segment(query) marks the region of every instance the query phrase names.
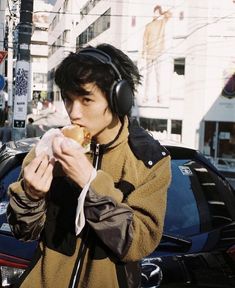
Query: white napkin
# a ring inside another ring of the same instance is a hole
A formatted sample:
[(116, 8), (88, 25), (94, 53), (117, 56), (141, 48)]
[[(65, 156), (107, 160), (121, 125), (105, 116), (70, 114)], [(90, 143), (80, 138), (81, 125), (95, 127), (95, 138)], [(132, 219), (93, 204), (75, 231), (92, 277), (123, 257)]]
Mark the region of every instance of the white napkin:
[[(49, 160), (50, 159), (54, 158), (56, 161), (56, 157), (54, 157), (52, 147), (52, 142), (54, 138), (54, 137), (58, 137), (58, 140), (61, 146), (62, 142), (65, 142), (67, 146), (70, 146), (76, 148), (81, 148), (81, 145), (73, 139), (65, 137), (59, 128), (52, 128), (49, 130), (45, 133), (37, 144), (35, 148), (35, 150), (36, 156), (37, 156), (43, 152), (49, 156)], [(88, 150), (89, 152), (89, 146), (87, 150), (83, 148), (85, 154)]]
[[(75, 145), (81, 145), (72, 139), (68, 138), (64, 136), (60, 129), (56, 128), (52, 128), (45, 133), (37, 144), (35, 150), (37, 156), (43, 152), (44, 152), (48, 155), (49, 155), (50, 160), (52, 158), (56, 159), (53, 154), (52, 147), (52, 142), (54, 138), (54, 137), (58, 137), (61, 142), (66, 141), (66, 145), (73, 145), (75, 148)], [(76, 235), (78, 235), (82, 230), (85, 224), (84, 207), (84, 203), (87, 192), (89, 189), (90, 184), (94, 179), (96, 177), (97, 173), (95, 167), (92, 171), (90, 178), (88, 182), (84, 187), (81, 192), (81, 193), (78, 198), (77, 208), (76, 210), (75, 227)], [(84, 148), (84, 153), (86, 153), (87, 152)]]
[(45, 133), (44, 134), (40, 140), (37, 144), (35, 148), (35, 150), (36, 156), (37, 156), (43, 152), (44, 152), (48, 155), (50, 159), (53, 158), (52, 144), (52, 142), (55, 136), (61, 136), (61, 138), (64, 137), (60, 129), (56, 128), (52, 128)]
[(82, 230), (85, 225), (84, 207), (84, 203), (86, 195), (89, 189), (90, 184), (94, 179), (96, 177), (97, 173), (96, 169), (94, 168), (92, 171), (90, 178), (88, 182), (84, 187), (78, 199), (78, 202), (76, 211), (75, 226), (75, 230), (77, 236)]

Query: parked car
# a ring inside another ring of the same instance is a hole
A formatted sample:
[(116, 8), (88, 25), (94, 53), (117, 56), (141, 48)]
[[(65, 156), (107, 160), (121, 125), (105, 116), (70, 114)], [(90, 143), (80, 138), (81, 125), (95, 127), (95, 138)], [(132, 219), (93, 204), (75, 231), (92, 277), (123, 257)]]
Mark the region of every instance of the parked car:
[[(190, 287), (235, 287), (235, 192), (223, 175), (219, 173), (211, 163), (196, 150), (171, 145), (165, 146), (171, 152), (172, 182), (168, 192), (168, 201), (163, 236), (160, 244), (153, 253), (141, 261), (142, 269), (142, 287), (176, 287), (181, 288), (185, 286)], [(6, 217), (6, 209), (9, 200), (7, 190), (9, 184), (16, 180), (19, 174), (22, 161), (29, 149), (36, 143), (37, 139), (25, 139), (15, 142), (10, 142), (1, 148), (0, 153), (0, 274), (2, 287), (10, 287), (26, 268), (34, 252), (37, 242), (22, 242), (15, 239), (10, 232)]]

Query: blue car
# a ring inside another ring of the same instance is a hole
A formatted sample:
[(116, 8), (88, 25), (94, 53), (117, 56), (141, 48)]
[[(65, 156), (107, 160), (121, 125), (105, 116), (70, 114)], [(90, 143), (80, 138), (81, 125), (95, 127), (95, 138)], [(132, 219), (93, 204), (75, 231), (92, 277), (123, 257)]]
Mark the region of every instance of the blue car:
[[(182, 147), (165, 145), (171, 154), (172, 182), (168, 191), (168, 199), (163, 236), (160, 244), (152, 254), (142, 260), (142, 288), (153, 287), (209, 287), (214, 288), (219, 287), (230, 288), (235, 287), (235, 191), (221, 173), (201, 154), (195, 150)], [(8, 143), (1, 148), (0, 153), (0, 282), (3, 287), (11, 287), (17, 280), (27, 267), (34, 253), (38, 242), (23, 242), (16, 240), (12, 235), (6, 217), (6, 210), (9, 199), (7, 192), (8, 185), (15, 181), (19, 175), (22, 162), (26, 154), (39, 139), (33, 138)]]

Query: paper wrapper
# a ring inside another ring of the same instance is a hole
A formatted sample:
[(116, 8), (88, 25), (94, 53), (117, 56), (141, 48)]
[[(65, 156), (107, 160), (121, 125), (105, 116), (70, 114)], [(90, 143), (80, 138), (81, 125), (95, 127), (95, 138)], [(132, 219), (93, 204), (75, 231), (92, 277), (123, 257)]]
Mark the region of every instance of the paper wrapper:
[[(58, 138), (61, 143), (65, 141), (67, 146), (70, 146), (76, 148), (81, 148), (81, 145), (74, 140), (66, 137), (63, 134), (60, 129), (56, 128), (52, 128), (45, 133), (37, 144), (35, 150), (36, 156), (44, 152), (45, 153), (49, 156), (50, 159), (54, 158), (56, 161), (56, 157), (54, 157), (52, 147), (52, 142), (54, 138), (54, 137), (58, 137)], [(84, 153), (86, 153), (88, 149), (84, 149)]]
[[(37, 144), (35, 150), (36, 156), (44, 152), (48, 155), (50, 159), (54, 158), (56, 161), (56, 157), (54, 157), (52, 147), (52, 142), (54, 138), (54, 137), (58, 137), (59, 141), (64, 142), (62, 141), (66, 141), (66, 145), (70, 145), (72, 146), (81, 148), (81, 145), (72, 139), (68, 138), (64, 136), (60, 129), (56, 128), (52, 128), (45, 133)], [(76, 212), (75, 223), (75, 232), (77, 236), (82, 230), (85, 225), (84, 204), (85, 198), (87, 193), (89, 189), (90, 184), (92, 181), (96, 176), (96, 172), (95, 168), (94, 168), (91, 175), (89, 180), (82, 190), (78, 199)], [(87, 151), (87, 147), (85, 150), (84, 148), (84, 153), (88, 152)]]

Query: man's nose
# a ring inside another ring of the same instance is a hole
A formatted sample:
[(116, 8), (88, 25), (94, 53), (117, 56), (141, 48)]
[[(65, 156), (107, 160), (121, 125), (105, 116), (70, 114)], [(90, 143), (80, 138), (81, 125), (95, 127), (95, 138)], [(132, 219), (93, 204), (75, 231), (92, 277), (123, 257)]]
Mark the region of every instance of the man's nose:
[(81, 103), (78, 101), (74, 101), (72, 105), (71, 106), (69, 113), (70, 118), (72, 119), (81, 118), (82, 116), (82, 110)]

